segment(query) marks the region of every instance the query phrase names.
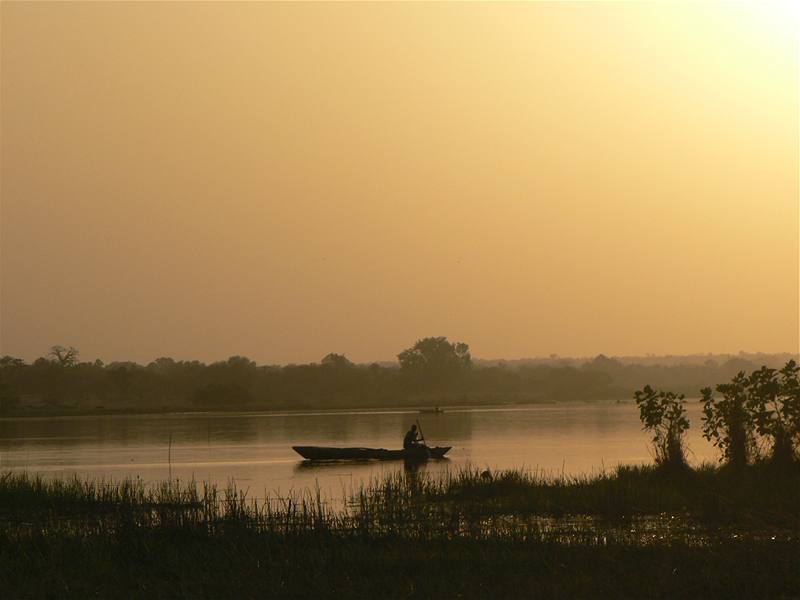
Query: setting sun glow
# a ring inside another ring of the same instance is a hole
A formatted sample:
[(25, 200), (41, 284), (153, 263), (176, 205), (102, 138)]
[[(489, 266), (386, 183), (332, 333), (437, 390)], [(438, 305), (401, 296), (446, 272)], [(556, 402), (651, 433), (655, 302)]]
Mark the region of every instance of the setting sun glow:
[(357, 360), (389, 359), (414, 339), (435, 333), (469, 341), (476, 356), (497, 357), (798, 349), (798, 40), (796, 3), (477, 3), (473, 4), (223, 3), (4, 3), (2, 9), (2, 351), (33, 358), (58, 340), (79, 345), (86, 357), (151, 359), (160, 354), (212, 360), (239, 353), (267, 362), (309, 361), (337, 348)]

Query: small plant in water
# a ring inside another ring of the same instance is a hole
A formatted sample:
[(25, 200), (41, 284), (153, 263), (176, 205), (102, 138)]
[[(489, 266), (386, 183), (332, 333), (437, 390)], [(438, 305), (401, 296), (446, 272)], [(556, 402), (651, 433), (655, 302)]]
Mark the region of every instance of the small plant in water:
[(684, 396), (673, 393), (655, 390), (647, 384), (643, 389), (635, 392), (634, 398), (640, 410), (640, 418), (646, 430), (653, 433), (652, 441), (655, 452), (655, 459), (658, 466), (665, 468), (684, 468), (688, 466), (685, 457), (683, 442), (683, 437), (690, 424), (686, 416)]

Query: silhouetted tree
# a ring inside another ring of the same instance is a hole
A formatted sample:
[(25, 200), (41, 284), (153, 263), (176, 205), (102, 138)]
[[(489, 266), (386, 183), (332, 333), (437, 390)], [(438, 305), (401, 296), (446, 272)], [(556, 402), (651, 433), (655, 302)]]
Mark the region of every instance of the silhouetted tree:
[(56, 362), (62, 367), (70, 367), (77, 364), (79, 356), (79, 352), (74, 346), (66, 347), (59, 345), (51, 346), (48, 356)]
[(749, 380), (749, 390), (747, 406), (758, 433), (772, 441), (771, 456), (773, 463), (786, 465), (793, 460), (800, 430), (800, 385), (797, 380), (800, 369), (794, 361), (790, 361), (780, 370), (762, 367), (751, 374)]
[(701, 390), (703, 406), (703, 436), (721, 450), (721, 460), (726, 460), (730, 466), (740, 467), (746, 465), (752, 456), (754, 445), (751, 416), (747, 409), (749, 378), (741, 370), (730, 383), (717, 385), (715, 390), (723, 395), (721, 399), (714, 397), (711, 388), (707, 387)]
[(228, 358), (227, 363), (228, 367), (243, 369), (248, 369), (256, 367), (256, 363), (250, 359), (246, 357), (238, 355), (235, 355)]
[(605, 371), (610, 371), (623, 368), (623, 365), (616, 359), (610, 358), (603, 354), (599, 354), (590, 362), (586, 364), (586, 368)]
[(147, 365), (147, 368), (156, 372), (167, 374), (170, 370), (175, 368), (178, 363), (174, 359), (167, 357), (160, 357), (155, 360)]
[(661, 467), (673, 469), (677, 468), (682, 469), (687, 467), (683, 445), (684, 432), (689, 428), (689, 421), (686, 417), (684, 395), (678, 395), (672, 392), (656, 391), (647, 384), (643, 389), (635, 392), (634, 397), (640, 411), (640, 418), (646, 430), (653, 433), (652, 441), (655, 452), (656, 463)]
[(353, 362), (348, 359), (345, 355), (341, 354), (334, 353), (330, 353), (321, 359), (321, 364), (324, 366), (330, 366), (340, 368), (346, 368), (355, 366)]
[(448, 342), (446, 337), (429, 337), (417, 341), (414, 346), (401, 352), (398, 356), (402, 372), (413, 381), (424, 386), (442, 386), (452, 382), (471, 368), (472, 363), (468, 345), (462, 342), (452, 343)]
[(25, 366), (25, 362), (23, 359), (6, 355), (0, 358), (0, 368), (5, 367), (20, 367)]

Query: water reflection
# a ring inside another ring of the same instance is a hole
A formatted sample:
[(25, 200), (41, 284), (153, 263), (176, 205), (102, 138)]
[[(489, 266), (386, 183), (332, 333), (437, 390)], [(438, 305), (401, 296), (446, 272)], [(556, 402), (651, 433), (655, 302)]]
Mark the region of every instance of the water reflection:
[[(449, 410), (439, 414), (422, 414), (403, 410), (291, 413), (195, 413), (156, 415), (14, 419), (0, 419), (0, 468), (24, 468), (53, 476), (76, 472), (83, 477), (114, 478), (139, 475), (149, 481), (167, 478), (169, 472), (182, 479), (208, 480), (225, 485), (230, 478), (250, 487), (259, 498), (269, 490), (319, 486), (339, 494), (342, 487), (391, 472), (418, 469), (432, 473), (466, 464), (494, 469), (523, 467), (547, 472), (573, 474), (595, 471), (622, 463), (651, 462), (647, 434), (642, 431), (636, 407), (631, 404), (570, 404)], [(405, 430), (418, 419), (430, 445), (451, 445), (449, 459), (411, 467), (401, 463), (377, 462), (305, 465), (290, 447), (296, 445), (345, 446), (400, 448)], [(700, 435), (699, 403), (690, 403), (689, 414), (692, 424), (688, 440), (693, 461), (716, 460), (716, 452)]]

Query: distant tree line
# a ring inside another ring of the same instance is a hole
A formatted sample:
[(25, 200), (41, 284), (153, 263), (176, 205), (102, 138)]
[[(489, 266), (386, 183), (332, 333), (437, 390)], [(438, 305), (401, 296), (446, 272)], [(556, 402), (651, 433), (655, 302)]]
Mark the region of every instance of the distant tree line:
[(0, 413), (13, 414), (115, 411), (265, 409), (291, 409), (497, 403), (585, 401), (626, 398), (646, 382), (688, 393), (756, 366), (736, 357), (725, 362), (671, 366), (627, 364), (602, 355), (582, 363), (524, 364), (513, 366), (495, 362), (482, 366), (472, 359), (467, 343), (453, 343), (442, 337), (427, 337), (399, 353), (397, 365), (355, 364), (342, 354), (330, 353), (317, 363), (281, 366), (260, 365), (241, 355), (210, 364), (161, 357), (146, 365), (129, 362), (82, 362), (75, 347), (53, 346), (49, 354), (30, 363), (11, 356), (0, 357)]

